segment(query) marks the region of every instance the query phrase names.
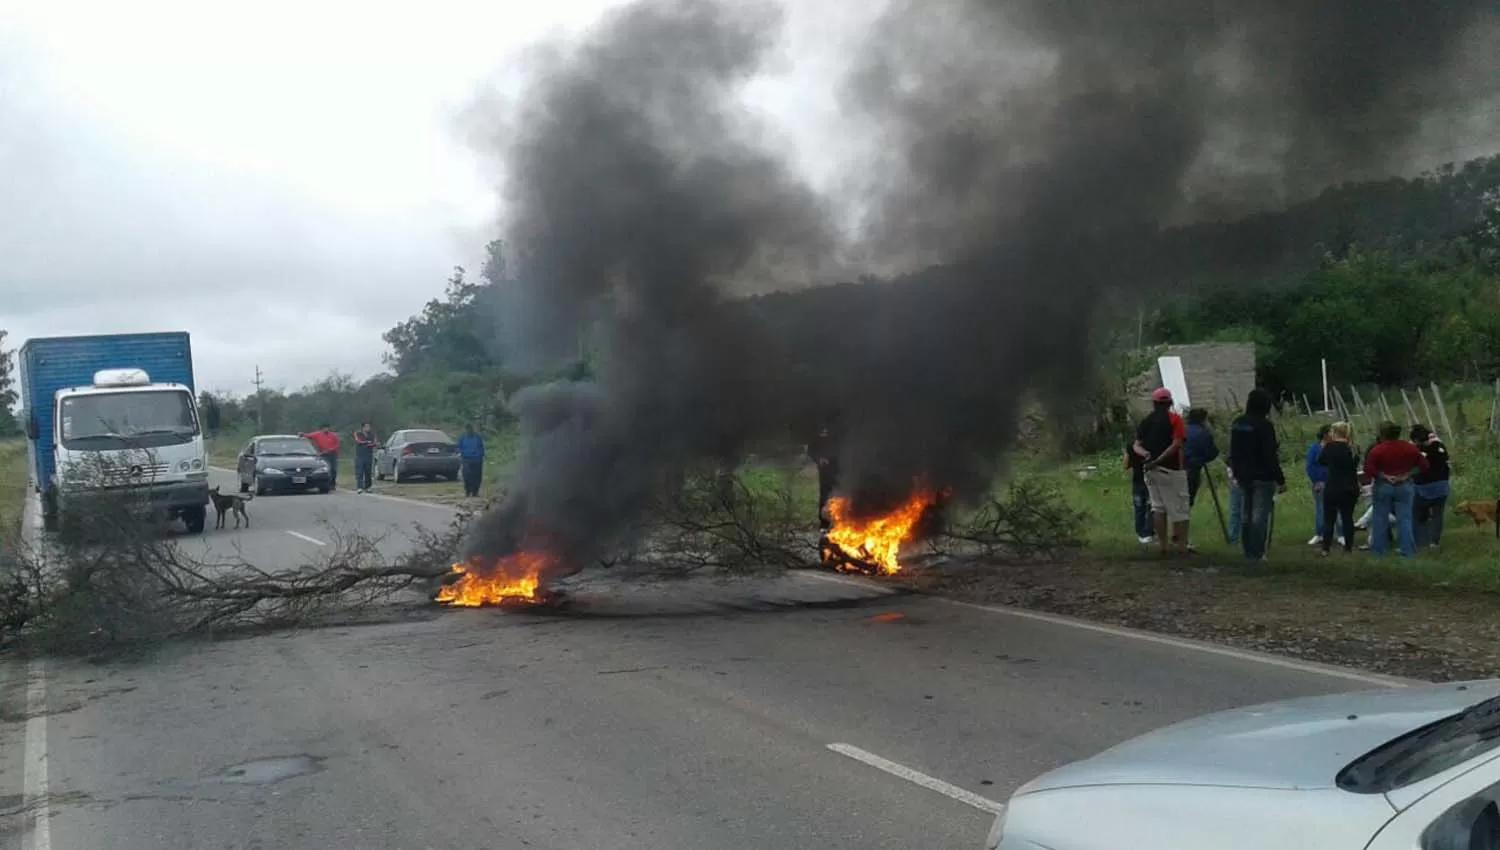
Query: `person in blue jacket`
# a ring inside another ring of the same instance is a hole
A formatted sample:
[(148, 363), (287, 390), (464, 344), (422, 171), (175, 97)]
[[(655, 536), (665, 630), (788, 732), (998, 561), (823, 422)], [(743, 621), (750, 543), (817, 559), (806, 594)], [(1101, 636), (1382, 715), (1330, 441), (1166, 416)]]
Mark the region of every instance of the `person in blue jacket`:
[(458, 450), (462, 460), (461, 473), (466, 497), (478, 497), (481, 485), (485, 452), (484, 442), (472, 423), (466, 425), (464, 434), (458, 439)]
[(1203, 407), (1189, 409), (1187, 417), (1185, 450), (1187, 465), (1190, 506), (1194, 504), (1200, 487), (1205, 466), (1218, 458), (1220, 453), (1208, 424), (1209, 412)]

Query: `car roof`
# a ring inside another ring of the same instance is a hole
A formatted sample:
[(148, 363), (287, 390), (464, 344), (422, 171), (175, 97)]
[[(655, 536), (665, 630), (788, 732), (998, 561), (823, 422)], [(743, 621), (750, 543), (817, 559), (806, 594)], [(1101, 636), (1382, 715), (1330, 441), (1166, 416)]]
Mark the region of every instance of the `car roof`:
[(304, 440), (306, 438), (298, 434), (267, 434), (263, 435), (256, 435), (251, 439), (256, 442), (268, 440)]

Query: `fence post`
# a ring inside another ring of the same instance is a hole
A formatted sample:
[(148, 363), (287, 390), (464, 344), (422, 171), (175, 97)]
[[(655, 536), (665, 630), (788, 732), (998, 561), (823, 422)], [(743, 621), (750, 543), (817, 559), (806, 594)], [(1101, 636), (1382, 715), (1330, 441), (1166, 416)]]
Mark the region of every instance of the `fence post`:
[(1446, 406), (1443, 400), (1438, 386), (1436, 382), (1432, 382), (1431, 387), (1443, 425), (1443, 432), (1445, 439), (1450, 439), (1455, 438), (1449, 418), (1446, 412)]

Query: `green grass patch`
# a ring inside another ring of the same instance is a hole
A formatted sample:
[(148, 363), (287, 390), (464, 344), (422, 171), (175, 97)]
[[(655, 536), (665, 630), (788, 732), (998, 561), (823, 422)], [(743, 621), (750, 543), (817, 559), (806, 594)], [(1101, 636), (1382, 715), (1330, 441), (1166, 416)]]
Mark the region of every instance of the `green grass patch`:
[(29, 483), (27, 442), (23, 439), (0, 440), (0, 544), (19, 539), (24, 506)]

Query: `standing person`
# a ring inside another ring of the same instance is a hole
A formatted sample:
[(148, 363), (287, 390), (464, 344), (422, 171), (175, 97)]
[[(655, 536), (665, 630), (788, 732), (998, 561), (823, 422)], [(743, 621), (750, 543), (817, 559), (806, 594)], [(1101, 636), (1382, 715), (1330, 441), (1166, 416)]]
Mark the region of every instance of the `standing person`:
[(1124, 468), (1130, 470), (1132, 481), (1132, 496), (1135, 533), (1141, 546), (1157, 542), (1153, 530), (1150, 498), (1144, 475), (1143, 459), (1134, 449), (1134, 440), (1128, 440), (1125, 445)]
[(1188, 555), (1190, 509), (1185, 455), (1186, 429), (1184, 421), (1173, 409), (1173, 400), (1170, 390), (1162, 386), (1151, 393), (1152, 411), (1139, 424), (1133, 449), (1141, 458), (1153, 515), (1154, 528), (1163, 557), (1169, 554), (1171, 542), (1176, 541), (1181, 555)]
[(1242, 550), (1249, 560), (1264, 560), (1266, 556), (1271, 513), (1274, 509), (1274, 495), (1286, 492), (1286, 483), (1279, 456), (1279, 442), (1269, 417), (1272, 406), (1271, 396), (1266, 390), (1258, 388), (1249, 393), (1244, 414), (1237, 418), (1231, 426), (1229, 455), (1233, 476), (1242, 490), (1244, 502), (1241, 535)]
[(470, 423), (465, 426), (465, 430), (458, 440), (458, 448), (461, 459), (461, 475), (464, 487), (465, 497), (478, 497), (481, 487), (485, 454), (485, 446), (482, 437), (478, 434), (474, 425)]
[(330, 425), (325, 422), (315, 431), (301, 435), (312, 443), (329, 467), (330, 490), (337, 490), (337, 480), (339, 453), (341, 441), (338, 435), (332, 430)]
[(1324, 473), (1322, 491), (1316, 495), (1321, 499), (1321, 524), (1319, 534), (1322, 556), (1328, 556), (1337, 527), (1344, 532), (1338, 539), (1345, 552), (1353, 551), (1353, 537), (1352, 532), (1355, 508), (1360, 492), (1358, 455), (1350, 443), (1350, 423), (1340, 421), (1331, 425), (1326, 439), (1321, 446), (1315, 462)]
[(819, 485), (819, 495), (818, 508), (821, 530), (825, 532), (832, 527), (832, 519), (827, 512), (827, 505), (838, 482), (839, 465), (838, 461), (839, 449), (839, 438), (836, 416), (828, 416), (806, 448), (807, 456), (817, 465)]
[(372, 486), (373, 458), (378, 442), (371, 423), (365, 422), (353, 435), (356, 447), (355, 466), (356, 493), (368, 493)]
[(1429, 466), (1415, 477), (1414, 525), (1416, 544), (1434, 549), (1439, 547), (1444, 521), (1444, 512), (1450, 491), (1450, 480), (1451, 472), (1448, 451), (1436, 433), (1426, 426), (1420, 424), (1412, 426), (1410, 440), (1421, 449), (1427, 460)]
[[(1187, 469), (1187, 479), (1190, 513), (1196, 504), (1196, 498), (1201, 486), (1207, 464), (1218, 458), (1220, 452), (1208, 423), (1210, 413), (1206, 408), (1196, 407), (1188, 411), (1186, 422), (1185, 458)], [(1188, 549), (1195, 552), (1196, 548), (1189, 539)]]
[(1413, 473), (1428, 470), (1429, 464), (1425, 455), (1414, 443), (1401, 439), (1401, 427), (1393, 422), (1383, 422), (1380, 427), (1381, 440), (1365, 457), (1364, 473), (1373, 481), (1374, 502), (1370, 531), (1371, 552), (1380, 557), (1387, 548), (1391, 514), (1396, 515), (1396, 536), (1401, 557), (1412, 557), (1415, 553), (1413, 521), (1413, 506), (1415, 495)]
[[(1324, 493), (1329, 472), (1328, 468), (1318, 463), (1318, 459), (1323, 449), (1329, 441), (1332, 426), (1325, 424), (1319, 428), (1316, 438), (1308, 448), (1305, 460), (1305, 472), (1311, 486), (1314, 509), (1313, 535), (1307, 544), (1311, 546), (1318, 546), (1324, 543), (1323, 536), (1325, 509)], [(1348, 529), (1340, 525), (1337, 529), (1347, 536)]]
[(1204, 408), (1199, 407), (1189, 409), (1186, 422), (1186, 438), (1185, 447), (1190, 506), (1196, 505), (1196, 497), (1201, 485), (1205, 467), (1219, 457), (1220, 452), (1208, 423), (1209, 411)]

